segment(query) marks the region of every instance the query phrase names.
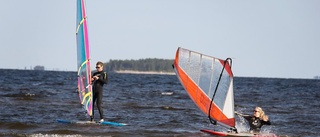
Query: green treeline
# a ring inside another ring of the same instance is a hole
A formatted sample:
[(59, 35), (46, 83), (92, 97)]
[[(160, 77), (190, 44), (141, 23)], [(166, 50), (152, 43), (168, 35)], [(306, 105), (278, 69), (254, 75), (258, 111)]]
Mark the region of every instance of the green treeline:
[(142, 59), (136, 60), (130, 59), (132, 60), (109, 60), (109, 62), (105, 63), (105, 70), (110, 72), (111, 71), (129, 70), (132, 71), (146, 71), (165, 72), (173, 72), (172, 63), (173, 65), (174, 60), (172, 59), (162, 59), (152, 58), (148, 58), (146, 59)]

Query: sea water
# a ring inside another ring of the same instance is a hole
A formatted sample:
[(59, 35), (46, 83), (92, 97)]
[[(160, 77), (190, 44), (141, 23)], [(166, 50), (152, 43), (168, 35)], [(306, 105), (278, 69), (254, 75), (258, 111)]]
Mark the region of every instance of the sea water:
[[(1, 106), (0, 119), (0, 136), (51, 136), (55, 137), (66, 136), (72, 137), (93, 136), (162, 136), (166, 137), (175, 136), (208, 136), (207, 134), (200, 132), (200, 129), (225, 130), (223, 127), (212, 125), (205, 114), (204, 114), (197, 108), (183, 88), (175, 75), (135, 74), (125, 74), (109, 73), (109, 84), (104, 87), (103, 100), (103, 105), (105, 120), (130, 124), (127, 126), (119, 127), (91, 125), (64, 124), (56, 122), (56, 119), (77, 120), (90, 120), (83, 111), (79, 102), (77, 91), (77, 72), (44, 71), (22, 70), (10, 70), (2, 69), (0, 72), (0, 100)], [(290, 136), (320, 136), (320, 116), (319, 112), (320, 104), (320, 80), (310, 79), (256, 78), (234, 77), (235, 110), (242, 113), (248, 114), (252, 114), (255, 106), (262, 107), (271, 120), (272, 125), (263, 127), (261, 131)], [(248, 131), (248, 125), (243, 118), (236, 116), (237, 124), (238, 131)], [(98, 120), (99, 116), (96, 108), (95, 119)]]

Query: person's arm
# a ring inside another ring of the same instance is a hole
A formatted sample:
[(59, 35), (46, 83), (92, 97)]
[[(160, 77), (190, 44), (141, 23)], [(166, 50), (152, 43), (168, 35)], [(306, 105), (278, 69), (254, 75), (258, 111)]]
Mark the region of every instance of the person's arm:
[(266, 121), (264, 121), (262, 120), (263, 125), (271, 125), (271, 124), (270, 120)]
[(244, 118), (247, 120), (248, 120), (252, 117), (250, 115), (238, 113), (239, 112), (235, 111), (235, 114)]
[(98, 74), (94, 73), (91, 79), (91, 82), (95, 82), (94, 81), (99, 79), (100, 74)]
[(103, 84), (108, 84), (108, 76), (106, 72), (102, 72), (104, 73), (98, 77), (100, 78), (96, 80), (99, 80), (101, 82), (105, 83)]
[(267, 125), (271, 125), (271, 123), (268, 117), (269, 116), (264, 116), (262, 120), (262, 124)]
[(236, 110), (235, 113), (235, 114), (239, 116), (242, 116), (242, 114), (237, 112)]
[(242, 117), (250, 116), (250, 115), (238, 113), (239, 112), (235, 111), (235, 114)]

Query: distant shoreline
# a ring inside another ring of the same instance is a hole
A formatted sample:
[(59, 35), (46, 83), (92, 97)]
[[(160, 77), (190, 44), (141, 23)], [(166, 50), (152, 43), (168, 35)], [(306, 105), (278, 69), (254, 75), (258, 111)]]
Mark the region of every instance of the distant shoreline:
[(140, 71), (126, 70), (121, 70), (119, 71), (114, 71), (115, 73), (128, 74), (153, 74), (168, 75), (175, 75), (175, 73), (173, 72), (165, 72), (159, 71), (161, 72), (153, 71)]

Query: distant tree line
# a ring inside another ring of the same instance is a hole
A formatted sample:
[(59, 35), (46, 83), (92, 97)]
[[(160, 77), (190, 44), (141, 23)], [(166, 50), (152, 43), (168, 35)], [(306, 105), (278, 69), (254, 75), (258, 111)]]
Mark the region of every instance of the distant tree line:
[(148, 58), (146, 59), (142, 59), (136, 60), (130, 59), (132, 60), (109, 60), (109, 62), (105, 63), (105, 70), (110, 72), (115, 71), (125, 70), (136, 71), (147, 71), (166, 72), (173, 72), (172, 63), (173, 65), (174, 60), (172, 59), (162, 59), (152, 58)]
[(45, 70), (45, 67), (43, 66), (38, 65), (34, 67), (34, 70)]

